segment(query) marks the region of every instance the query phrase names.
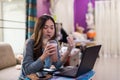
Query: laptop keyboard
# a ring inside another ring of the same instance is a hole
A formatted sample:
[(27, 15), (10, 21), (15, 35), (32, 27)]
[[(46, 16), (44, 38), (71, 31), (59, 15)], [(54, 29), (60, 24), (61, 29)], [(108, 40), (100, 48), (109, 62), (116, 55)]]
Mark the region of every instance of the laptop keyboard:
[(76, 75), (78, 68), (79, 67), (74, 67), (72, 68), (63, 68), (63, 71), (62, 69), (61, 74), (72, 75)]

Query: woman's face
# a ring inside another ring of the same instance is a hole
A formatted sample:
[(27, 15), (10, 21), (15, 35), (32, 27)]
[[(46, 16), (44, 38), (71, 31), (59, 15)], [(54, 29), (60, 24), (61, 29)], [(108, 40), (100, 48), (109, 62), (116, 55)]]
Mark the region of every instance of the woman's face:
[(43, 38), (48, 39), (48, 40), (52, 38), (53, 37), (55, 33), (55, 29), (54, 24), (52, 21), (53, 20), (48, 19), (50, 20), (47, 20), (43, 29)]

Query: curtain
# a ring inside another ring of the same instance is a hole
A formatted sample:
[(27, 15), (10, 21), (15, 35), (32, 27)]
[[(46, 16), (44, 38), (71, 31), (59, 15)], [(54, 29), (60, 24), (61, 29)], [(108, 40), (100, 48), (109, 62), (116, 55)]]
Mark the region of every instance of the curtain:
[(37, 13), (36, 8), (36, 0), (26, 0), (26, 39), (30, 38), (31, 34), (32, 36), (33, 31), (36, 18), (36, 11)]
[(63, 28), (68, 34), (73, 32), (74, 30), (74, 24), (73, 26), (74, 21), (73, 10), (73, 4), (74, 0), (55, 0), (54, 7), (52, 9), (54, 13), (53, 13), (55, 17), (56, 21), (56, 23), (62, 23), (62, 26)]
[(118, 57), (120, 54), (120, 9), (119, 11), (120, 5), (120, 0), (110, 0), (102, 1), (104, 0), (100, 1), (101, 0), (95, 2), (96, 5), (95, 8), (95, 18), (96, 30), (97, 34), (96, 39), (97, 43), (102, 44), (102, 48), (100, 54), (100, 56), (109, 57)]

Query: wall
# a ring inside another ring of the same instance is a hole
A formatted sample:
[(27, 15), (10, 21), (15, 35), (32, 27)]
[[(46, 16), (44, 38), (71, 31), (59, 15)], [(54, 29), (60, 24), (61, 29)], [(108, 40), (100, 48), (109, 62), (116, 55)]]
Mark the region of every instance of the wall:
[(50, 14), (49, 10), (50, 4), (50, 0), (37, 0), (37, 17), (39, 17), (44, 14)]
[[(78, 24), (86, 29), (87, 27), (86, 20), (85, 19), (85, 15), (87, 12), (88, 7), (88, 3), (90, 0), (74, 0), (74, 26), (75, 26), (77, 22)], [(91, 0), (92, 2), (93, 4), (93, 8), (95, 5), (95, 0)]]
[[(70, 33), (74, 31), (76, 23), (79, 23), (79, 25), (85, 28), (87, 27), (87, 25), (85, 19), (85, 14), (87, 13), (88, 3), (90, 0), (51, 0), (55, 2), (54, 5), (54, 11), (52, 12), (52, 16), (54, 13), (56, 20), (57, 23), (61, 23), (63, 24), (63, 28), (68, 32), (66, 33)], [(37, 0), (37, 13), (38, 17), (43, 14), (46, 13), (46, 14), (50, 14), (50, 0)], [(93, 4), (94, 7), (94, 4), (95, 0), (91, 0)]]

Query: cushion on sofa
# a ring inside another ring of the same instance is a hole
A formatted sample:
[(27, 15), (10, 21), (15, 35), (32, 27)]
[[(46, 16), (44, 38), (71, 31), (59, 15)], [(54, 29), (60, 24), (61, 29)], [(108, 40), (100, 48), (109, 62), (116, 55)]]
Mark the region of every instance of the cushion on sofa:
[(0, 69), (1, 69), (15, 65), (16, 65), (17, 61), (16, 63), (16, 58), (15, 57), (11, 46), (10, 45), (10, 44), (2, 42), (0, 42)]

